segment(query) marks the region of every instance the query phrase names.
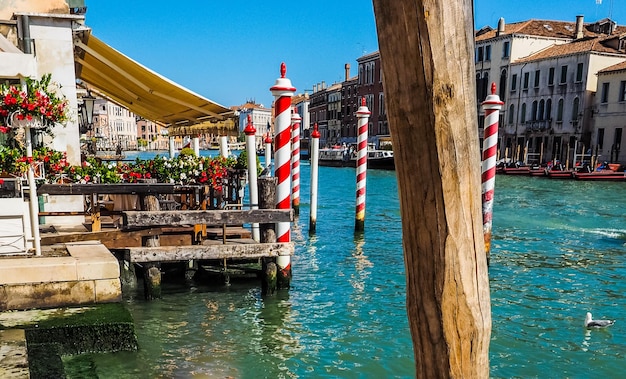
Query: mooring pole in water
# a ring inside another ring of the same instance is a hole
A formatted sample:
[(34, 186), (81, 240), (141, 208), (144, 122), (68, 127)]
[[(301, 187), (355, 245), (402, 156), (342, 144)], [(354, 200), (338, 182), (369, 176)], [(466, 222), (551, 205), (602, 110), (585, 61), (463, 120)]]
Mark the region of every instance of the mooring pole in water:
[(200, 156), (199, 137), (197, 134), (196, 136), (192, 138), (192, 144), (195, 156), (198, 157)]
[(484, 124), (484, 133), (482, 159), (482, 200), (483, 222), (483, 230), (486, 256), (489, 264), (490, 247), (492, 226), (492, 217), (496, 170), (496, 157), (498, 136), (499, 118), (499, 112), (504, 104), (496, 93), (496, 85), (492, 82), (491, 92), (481, 106), (485, 113)]
[(318, 196), (318, 171), (319, 166), (318, 162), (319, 156), (319, 143), (320, 135), (317, 122), (315, 123), (311, 137), (311, 148), (310, 163), (311, 167), (310, 172), (310, 211), (309, 234), (314, 234), (316, 231), (316, 227)]
[(271, 160), (272, 152), (271, 154), (272, 144), (272, 139), (270, 136), (270, 132), (268, 129), (264, 143), (265, 143), (265, 167), (268, 171), (268, 175), (269, 174), (271, 167)]
[[(143, 265), (144, 293), (145, 299), (149, 300), (161, 298), (161, 279), (160, 262), (149, 262)], [(148, 212), (153, 211), (160, 211), (160, 206), (159, 201), (157, 197), (153, 195), (147, 195), (143, 202), (143, 210)], [(160, 240), (158, 235), (143, 237), (143, 245), (149, 247), (156, 247), (160, 246)]]
[(220, 136), (220, 156), (227, 158), (229, 154), (228, 141), (228, 137), (226, 136)]
[[(291, 189), (290, 183), (291, 131), (291, 98), (294, 94), (296, 89), (292, 85), (290, 80), (285, 77), (286, 73), (286, 67), (285, 63), (281, 63), (280, 71), (281, 77), (276, 80), (275, 85), (269, 89), (275, 97), (275, 152), (274, 156), (275, 162), (275, 175), (278, 179), (277, 194), (277, 209), (291, 209), (290, 199)], [(291, 269), (290, 256), (286, 255), (277, 257), (278, 274), (277, 283), (278, 288), (289, 288), (291, 277)], [(278, 222), (276, 228), (277, 242), (290, 242), (290, 222)]]
[(357, 157), (356, 168), (356, 205), (355, 228), (356, 233), (364, 231), (366, 195), (366, 180), (367, 166), (368, 146), (367, 142), (368, 138), (368, 125), (369, 117), (371, 113), (367, 107), (365, 97), (363, 96), (361, 104), (356, 113), (358, 121)]
[[(251, 114), (248, 114), (247, 121), (247, 125), (244, 130), (246, 136), (246, 140), (248, 172), (249, 191), (250, 209), (258, 209), (258, 192), (256, 162), (256, 130), (253, 125)], [(252, 237), (256, 242), (260, 242), (259, 223), (252, 223)]]
[(175, 141), (173, 136), (170, 136), (169, 139), (169, 159), (174, 158), (175, 154)]
[(300, 201), (300, 127), (302, 119), (294, 107), (291, 119), (291, 171), (292, 207), (294, 210), (295, 215), (299, 215)]

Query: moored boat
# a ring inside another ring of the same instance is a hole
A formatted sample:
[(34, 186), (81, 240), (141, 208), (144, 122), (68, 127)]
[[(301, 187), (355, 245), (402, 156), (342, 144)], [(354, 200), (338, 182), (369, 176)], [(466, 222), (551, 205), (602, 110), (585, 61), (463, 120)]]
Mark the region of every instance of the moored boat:
[(597, 181), (626, 181), (626, 176), (624, 172), (615, 171), (609, 170), (598, 170), (600, 171), (586, 172), (574, 172), (573, 176), (576, 180)]
[[(320, 166), (343, 167), (356, 167), (357, 152), (354, 145), (349, 146), (336, 146), (319, 150), (319, 159), (318, 161)], [(368, 145), (367, 160), (367, 167), (370, 169), (395, 170), (395, 164), (392, 150), (385, 150), (375, 149), (373, 144)]]

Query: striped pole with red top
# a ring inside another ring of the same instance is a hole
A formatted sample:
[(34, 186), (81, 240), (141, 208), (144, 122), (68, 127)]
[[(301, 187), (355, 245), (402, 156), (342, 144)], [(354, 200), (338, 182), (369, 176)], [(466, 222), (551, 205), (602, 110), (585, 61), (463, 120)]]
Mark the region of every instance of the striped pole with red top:
[(302, 119), (294, 107), (291, 119), (292, 128), (291, 131), (291, 139), (292, 145), (291, 154), (291, 172), (292, 204), (295, 214), (298, 215), (300, 206), (300, 127)]
[(265, 166), (268, 170), (269, 171), (271, 167), (271, 158), (272, 152), (271, 154), (272, 144), (272, 139), (270, 136), (270, 131), (268, 130), (266, 137), (264, 141), (265, 145)]
[[(251, 115), (248, 113), (247, 120), (247, 125), (244, 130), (246, 137), (246, 142), (248, 173), (249, 193), (250, 209), (258, 209), (258, 188), (257, 181), (256, 158), (256, 130), (253, 125)], [(260, 240), (260, 232), (258, 223), (252, 223), (252, 238), (259, 243)]]
[(499, 112), (504, 104), (496, 93), (496, 84), (492, 82), (491, 89), (491, 93), (481, 105), (485, 113), (482, 158), (482, 199), (483, 221), (483, 228), (486, 257), (489, 263), (492, 225), (492, 217), (495, 183), (497, 144), (498, 138), (499, 116)]
[[(275, 85), (269, 89), (275, 97), (275, 151), (274, 158), (275, 166), (274, 171), (278, 181), (276, 194), (277, 198), (277, 209), (291, 209), (290, 199), (291, 189), (290, 183), (291, 161), (291, 98), (294, 94), (296, 89), (292, 85), (290, 80), (285, 77), (286, 73), (286, 66), (284, 62), (280, 65), (280, 71), (281, 77), (276, 80)], [(277, 288), (289, 288), (291, 277), (291, 269), (290, 256), (278, 256), (276, 262), (278, 267), (277, 284)], [(286, 242), (290, 242), (290, 222), (280, 222), (276, 224), (276, 230), (277, 242), (281, 243)]]
[(360, 232), (364, 231), (366, 194), (367, 152), (368, 148), (367, 144), (368, 136), (368, 125), (369, 117), (371, 113), (367, 107), (365, 97), (363, 97), (361, 104), (356, 113), (358, 121), (357, 155), (356, 170), (356, 206), (355, 229), (356, 232)]
[(315, 123), (311, 137), (310, 174), (310, 213), (309, 234), (314, 234), (316, 231), (317, 210), (318, 198), (317, 200), (318, 184), (318, 170), (319, 166), (318, 162), (319, 154), (319, 144), (320, 134), (317, 123)]

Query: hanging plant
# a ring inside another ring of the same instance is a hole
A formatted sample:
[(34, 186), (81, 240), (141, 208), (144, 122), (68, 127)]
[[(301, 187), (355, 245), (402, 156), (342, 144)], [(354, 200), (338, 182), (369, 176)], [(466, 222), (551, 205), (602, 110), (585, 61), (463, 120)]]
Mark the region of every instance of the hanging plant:
[(8, 86), (4, 85), (0, 85), (0, 132), (5, 133), (9, 133), (14, 126), (15, 121), (37, 121), (45, 131), (49, 132), (49, 129), (57, 123), (64, 124), (68, 119), (68, 100), (62, 95), (58, 95), (58, 86), (51, 82), (51, 74), (45, 74), (41, 80), (26, 79), (26, 90), (24, 91), (14, 85)]

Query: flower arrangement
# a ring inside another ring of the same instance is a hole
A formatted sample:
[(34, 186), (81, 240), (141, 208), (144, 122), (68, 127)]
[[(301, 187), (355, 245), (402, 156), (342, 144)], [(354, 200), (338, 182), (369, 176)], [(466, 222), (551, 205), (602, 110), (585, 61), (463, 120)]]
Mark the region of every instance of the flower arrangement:
[(46, 128), (52, 126), (56, 123), (64, 123), (68, 118), (68, 112), (67, 110), (68, 102), (63, 95), (59, 96), (56, 92), (57, 88), (51, 81), (51, 74), (46, 74), (39, 80), (26, 79), (26, 90), (24, 91), (13, 85), (9, 86), (3, 85), (0, 86), (0, 132), (6, 133), (10, 131), (14, 120), (23, 120), (30, 121), (37, 120), (41, 122), (42, 127)]

